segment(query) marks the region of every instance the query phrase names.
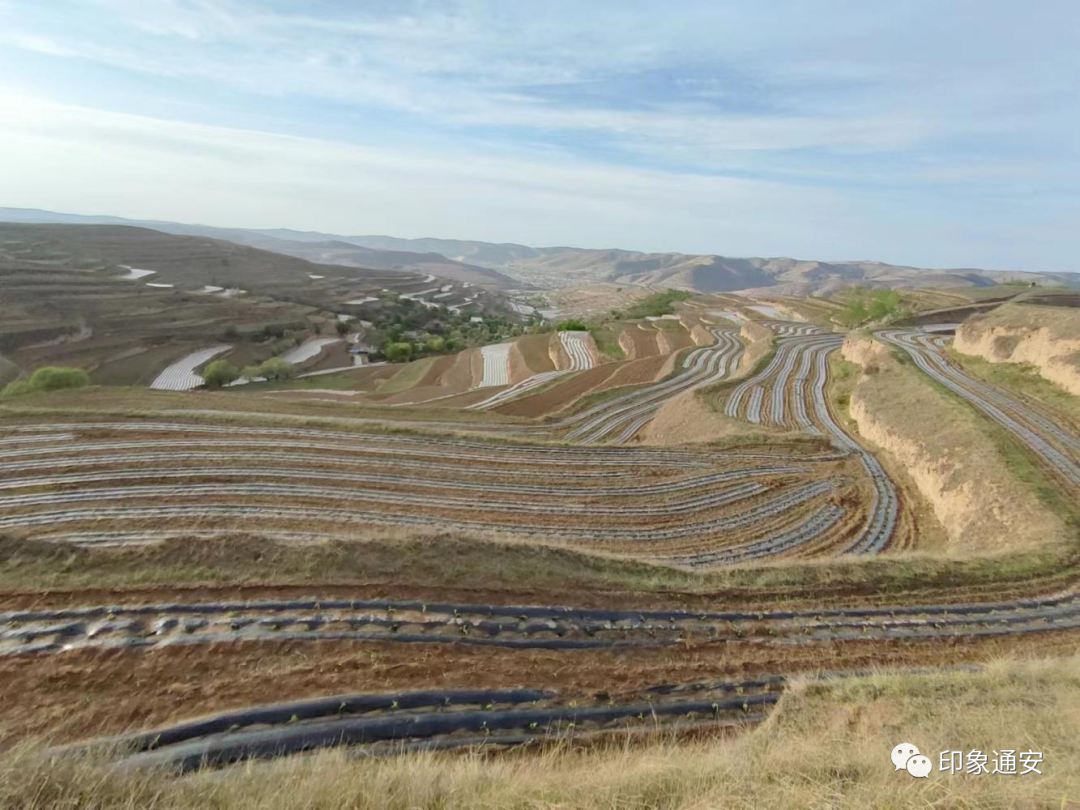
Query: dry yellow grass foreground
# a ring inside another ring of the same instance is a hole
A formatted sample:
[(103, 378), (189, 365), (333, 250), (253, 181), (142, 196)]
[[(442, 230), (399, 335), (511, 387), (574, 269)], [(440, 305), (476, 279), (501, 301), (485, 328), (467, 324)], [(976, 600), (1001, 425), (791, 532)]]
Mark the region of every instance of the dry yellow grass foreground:
[(843, 346), (843, 357), (863, 369), (850, 397), (850, 411), (861, 436), (899, 460), (931, 507), (949, 537), (946, 552), (962, 554), (1009, 551), (1060, 542), (1071, 536), (1061, 515), (1056, 514), (1011, 472), (1008, 461), (989, 434), (989, 423), (965, 404), (938, 387), (916, 367), (899, 362), (887, 347), (867, 336), (851, 333)]
[[(390, 808), (394, 809), (575, 808), (598, 810), (741, 808), (1051, 808), (1073, 807), (1080, 793), (1080, 655), (1065, 659), (995, 662), (976, 672), (888, 673), (834, 681), (812, 681), (793, 685), (764, 726), (739, 738), (678, 744), (669, 740), (647, 745), (583, 751), (559, 748), (542, 753), (412, 755), (373, 761), (352, 759), (339, 751), (176, 778), (162, 773), (121, 774), (93, 761), (47, 761), (35, 748), (12, 751), (0, 758), (0, 806), (7, 808), (193, 808)], [(1042, 752), (1041, 775), (950, 774), (937, 772), (940, 751), (982, 751), (993, 761), (1002, 749)], [(924, 780), (893, 769), (890, 750), (902, 742), (914, 744), (934, 762), (934, 772)]]

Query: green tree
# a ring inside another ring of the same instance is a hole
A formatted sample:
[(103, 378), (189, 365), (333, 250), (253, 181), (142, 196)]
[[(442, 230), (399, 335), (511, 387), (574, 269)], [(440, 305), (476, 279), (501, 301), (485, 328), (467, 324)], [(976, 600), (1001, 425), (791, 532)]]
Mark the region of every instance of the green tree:
[(281, 358), (272, 358), (265, 361), (259, 366), (258, 375), (272, 381), (285, 380), (296, 376), (297, 372), (294, 366)]
[(344, 321), (338, 320), (335, 325), (335, 329), (338, 335), (344, 337), (349, 331), (349, 325)]
[(568, 319), (558, 323), (556, 327), (556, 331), (587, 331), (587, 326), (581, 319)]
[(383, 349), (383, 353), (389, 362), (407, 362), (411, 359), (413, 348), (412, 343), (402, 342), (388, 342)]
[(224, 359), (211, 361), (203, 371), (202, 375), (207, 387), (212, 388), (219, 388), (235, 381), (241, 376), (241, 372), (236, 366)]

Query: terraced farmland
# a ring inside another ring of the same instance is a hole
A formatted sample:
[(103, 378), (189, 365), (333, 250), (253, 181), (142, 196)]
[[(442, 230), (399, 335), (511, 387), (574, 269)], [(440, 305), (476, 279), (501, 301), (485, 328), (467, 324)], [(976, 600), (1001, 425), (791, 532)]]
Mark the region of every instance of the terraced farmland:
[(1059, 422), (1060, 418), (1031, 402), (1022, 402), (1000, 390), (969, 377), (946, 360), (939, 350), (942, 338), (912, 330), (886, 330), (877, 333), (881, 339), (903, 350), (923, 372), (977, 409), (1021, 441), (1074, 493), (1080, 495), (1080, 439)]
[[(182, 771), (344, 745), (371, 757), (412, 751), (647, 740), (658, 731), (681, 738), (747, 733), (784, 702), (793, 677), (841, 678), (870, 666), (956, 667), (1010, 652), (1073, 649), (1080, 634), (1076, 549), (968, 560), (909, 555), (924, 528), (916, 497), (835, 414), (830, 361), (844, 337), (811, 324), (772, 320), (727, 295), (720, 304), (690, 301), (675, 317), (604, 327), (628, 337), (628, 359), (604, 362), (588, 331), (541, 333), (381, 371), (369, 389), (337, 401), (289, 399), (241, 392), (198, 392), (138, 406), (88, 390), (83, 411), (77, 399), (0, 408), (0, 546), (20, 584), (0, 591), (0, 681), (24, 697), (0, 710), (0, 726), (13, 738), (49, 732), (66, 757), (91, 744), (123, 745), (123, 769), (167, 767)], [(894, 328), (879, 335), (1032, 449), (1066, 493), (1075, 485), (1077, 437), (1044, 413), (951, 367), (938, 349), (943, 337)], [(744, 431), (731, 440), (648, 447), (635, 441), (647, 424), (682, 397), (718, 406), (715, 415)], [(99, 700), (74, 708), (67, 684), (91, 684)]]
[(151, 388), (163, 390), (180, 391), (189, 390), (201, 386), (204, 382), (203, 378), (195, 370), (231, 347), (227, 345), (219, 345), (200, 350), (184, 357), (169, 366), (158, 375), (151, 384)]
[[(595, 364), (587, 342), (588, 332), (560, 331), (557, 337), (569, 361), (568, 367), (531, 375), (485, 399), (468, 406), (469, 410), (487, 409), (512, 399), (526, 392), (549, 383), (567, 374), (592, 368)], [(485, 355), (485, 376), (487, 373), (487, 360)]]
[[(853, 515), (837, 504), (854, 495), (845, 475), (847, 457), (829, 450), (795, 453), (750, 450), (723, 454), (626, 448), (594, 449), (282, 428), (245, 428), (192, 423), (90, 422), (29, 424), (5, 432), (0, 457), (0, 529), (86, 546), (145, 543), (201, 531), (209, 520), (217, 533), (240, 533), (257, 527), (268, 536), (296, 539), (356, 535), (357, 524), (514, 535), (630, 559), (671, 560), (697, 567), (712, 559), (727, 561), (770, 553), (801, 556), (826, 554), (848, 542)], [(643, 463), (651, 469), (647, 481), (638, 481)]]

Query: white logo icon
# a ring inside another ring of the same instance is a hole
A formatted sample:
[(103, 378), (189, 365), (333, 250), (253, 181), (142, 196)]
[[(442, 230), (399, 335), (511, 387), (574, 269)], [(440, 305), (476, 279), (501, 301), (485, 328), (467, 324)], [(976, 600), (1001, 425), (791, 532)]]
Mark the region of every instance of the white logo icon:
[(910, 756), (906, 763), (906, 769), (913, 777), (920, 778), (927, 778), (932, 769), (932, 763), (928, 757), (920, 755)]
[(914, 778), (926, 778), (933, 769), (932, 763), (928, 757), (921, 755), (917, 747), (909, 743), (901, 743), (892, 750), (891, 759), (895, 767), (894, 770), (907, 770)]
[(891, 755), (891, 760), (895, 766), (894, 771), (899, 770), (906, 769), (907, 760), (911, 757), (919, 755), (919, 751), (917, 747), (909, 743), (902, 743), (894, 748)]

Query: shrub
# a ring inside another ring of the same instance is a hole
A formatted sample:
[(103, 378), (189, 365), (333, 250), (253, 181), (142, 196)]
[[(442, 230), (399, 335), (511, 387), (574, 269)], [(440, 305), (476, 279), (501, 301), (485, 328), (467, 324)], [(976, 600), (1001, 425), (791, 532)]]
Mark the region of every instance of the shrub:
[(674, 313), (676, 303), (692, 298), (692, 293), (681, 290), (669, 289), (651, 295), (629, 306), (626, 312), (627, 319), (641, 319), (647, 317), (657, 317)]
[(29, 381), (23, 380), (18, 381), (14, 381), (5, 386), (0, 393), (0, 397), (5, 397), (3, 398), (18, 396), (30, 393), (34, 390), (30, 386)]
[(556, 331), (587, 331), (588, 328), (582, 320), (578, 319), (568, 319), (558, 323), (556, 327)]
[(32, 389), (47, 391), (85, 387), (89, 382), (89, 376), (83, 369), (63, 367), (43, 367), (34, 371), (30, 378), (29, 382)]
[(58, 367), (43, 367), (34, 371), (29, 380), (13, 382), (4, 388), (2, 393), (5, 397), (16, 396), (39, 391), (49, 391), (80, 388), (89, 384), (89, 375), (83, 370), (78, 368)]
[(215, 360), (208, 364), (205, 368), (202, 375), (207, 387), (218, 388), (233, 382), (239, 378), (241, 373), (239, 369), (234, 365), (226, 360)]
[(350, 328), (348, 324), (344, 321), (338, 320), (335, 325), (335, 329), (338, 335), (343, 337), (348, 333)]

